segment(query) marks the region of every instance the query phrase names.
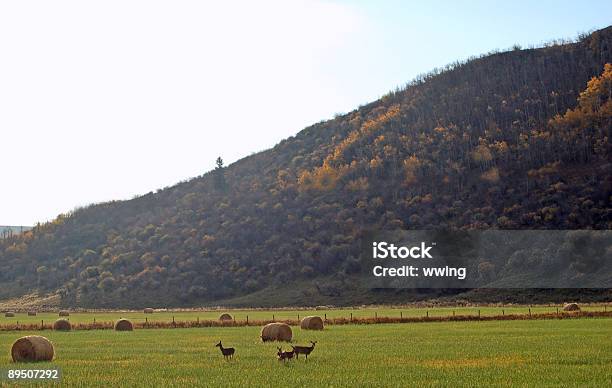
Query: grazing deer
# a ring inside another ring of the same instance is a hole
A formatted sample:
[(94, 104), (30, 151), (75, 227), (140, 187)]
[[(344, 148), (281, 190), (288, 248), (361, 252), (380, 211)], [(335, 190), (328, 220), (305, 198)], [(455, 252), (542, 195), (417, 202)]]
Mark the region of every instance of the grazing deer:
[(310, 347), (306, 346), (292, 346), (294, 352), (297, 360), (298, 357), (299, 359), (299, 354), (304, 354), (307, 360), (308, 355), (314, 350), (316, 342), (310, 341), (312, 345)]
[(295, 352), (293, 351), (289, 351), (283, 352), (281, 347), (276, 348), (278, 349), (277, 356), (279, 361), (292, 360)]
[(222, 345), (221, 341), (219, 341), (219, 343), (214, 346), (219, 347), (225, 359), (233, 359), (233, 356), (235, 352), (235, 349), (233, 348), (224, 348)]

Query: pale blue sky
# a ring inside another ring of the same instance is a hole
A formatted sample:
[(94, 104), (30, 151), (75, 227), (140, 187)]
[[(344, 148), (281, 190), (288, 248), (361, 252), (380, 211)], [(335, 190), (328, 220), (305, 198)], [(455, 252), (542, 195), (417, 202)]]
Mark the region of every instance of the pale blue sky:
[[(419, 74), (455, 61), (488, 52), (494, 49), (507, 49), (516, 44), (526, 47), (561, 38), (575, 38), (578, 33), (606, 27), (612, 23), (612, 2), (608, 1), (434, 1), (341, 1), (340, 3), (356, 6), (366, 15), (372, 27), (374, 38), (363, 44), (364, 53), (371, 53), (372, 68), (384, 70), (372, 74), (356, 88), (367, 88), (379, 94), (397, 84), (402, 84)], [(353, 77), (363, 79), (363, 74), (352, 73)], [(338, 74), (348, 67), (341, 63)], [(355, 72), (363, 70), (356, 67)]]
[(440, 1), (436, 2), (364, 1), (283, 1), (273, 0), (228, 2), (117, 0), (98, 2), (40, 0), (25, 2), (0, 2), (0, 154), (13, 168), (4, 170), (0, 197), (0, 225), (29, 225), (54, 218), (57, 214), (93, 202), (130, 198), (198, 175), (212, 168), (218, 154), (230, 162), (267, 148), (311, 124), (373, 100), (422, 73), (455, 61), (518, 43), (525, 46), (559, 38), (575, 37), (578, 33), (608, 26), (612, 18), (612, 1), (528, 2)]

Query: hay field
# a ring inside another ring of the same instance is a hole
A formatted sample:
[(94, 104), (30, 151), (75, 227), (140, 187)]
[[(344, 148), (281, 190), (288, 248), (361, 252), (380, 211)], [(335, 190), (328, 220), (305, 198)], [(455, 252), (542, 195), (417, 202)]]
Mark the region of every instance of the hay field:
[[(521, 306), (515, 305), (500, 307), (442, 307), (432, 308), (410, 307), (395, 308), (389, 307), (345, 308), (337, 308), (326, 310), (303, 309), (299, 310), (283, 309), (247, 310), (235, 309), (231, 310), (185, 311), (168, 311), (146, 314), (142, 311), (81, 312), (71, 312), (68, 318), (73, 323), (91, 323), (94, 319), (98, 322), (113, 322), (120, 318), (126, 318), (135, 323), (143, 323), (146, 319), (150, 322), (172, 322), (173, 316), (176, 321), (217, 320), (223, 312), (228, 312), (238, 321), (244, 321), (248, 315), (249, 320), (274, 320), (297, 319), (298, 314), (301, 318), (310, 315), (318, 315), (322, 317), (335, 318), (341, 317), (348, 318), (351, 314), (355, 318), (390, 317), (420, 317), (428, 315), (432, 317), (441, 316), (452, 316), (453, 312), (458, 315), (472, 315), (477, 316), (479, 311), (482, 316), (491, 316), (505, 314), (528, 314), (530, 309), (533, 314), (540, 313), (555, 313), (560, 306)], [(9, 319), (0, 313), (0, 325), (19, 323), (28, 324), (51, 323), (59, 318), (58, 313), (39, 313), (35, 316), (29, 316), (24, 311)], [(600, 305), (584, 306), (580, 305), (583, 311), (603, 311), (605, 307)], [(612, 311), (612, 306), (608, 306), (606, 311)]]
[[(281, 364), (275, 358), (277, 343), (261, 343), (258, 339), (259, 327), (141, 330), (130, 332), (116, 332), (108, 330), (65, 332), (0, 332), (0, 369), (11, 366), (9, 355), (10, 344), (19, 336), (29, 334), (43, 334), (55, 343), (57, 357), (52, 364), (62, 367), (63, 383), (71, 386), (86, 385), (181, 386), (412, 386), (457, 386), (482, 385), (505, 386), (609, 386), (612, 379), (612, 319), (589, 319), (534, 321), (505, 321), (333, 326), (321, 331), (303, 331), (294, 326), (294, 343), (304, 344), (311, 339), (319, 342), (307, 363), (302, 359)], [(236, 347), (235, 361), (225, 362), (215, 345), (220, 339), (224, 345)], [(37, 362), (36, 368), (50, 364)]]

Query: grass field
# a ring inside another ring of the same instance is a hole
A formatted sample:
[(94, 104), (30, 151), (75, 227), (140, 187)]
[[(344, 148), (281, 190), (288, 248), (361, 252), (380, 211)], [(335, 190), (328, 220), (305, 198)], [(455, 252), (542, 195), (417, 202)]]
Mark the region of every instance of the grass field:
[[(54, 342), (57, 358), (51, 363), (37, 363), (36, 368), (54, 365), (62, 367), (63, 383), (70, 385), (203, 386), (447, 386), (493, 385), (498, 386), (610, 386), (612, 382), (612, 319), (576, 319), (572, 320), (459, 322), (403, 324), (331, 326), (321, 332), (307, 331), (294, 327), (294, 343), (306, 343), (311, 339), (319, 342), (307, 363), (302, 359), (282, 364), (275, 359), (277, 343), (260, 343), (258, 327), (140, 330), (132, 332), (115, 332), (110, 330), (61, 332), (0, 332), (0, 369), (15, 366), (10, 360), (9, 352), (11, 344), (17, 337), (28, 334), (43, 334)], [(235, 361), (226, 362), (214, 345), (218, 340), (237, 349)]]
[[(443, 316), (452, 316), (453, 312), (458, 315), (478, 315), (479, 311), (482, 316), (507, 314), (528, 314), (530, 309), (533, 314), (550, 312), (557, 312), (557, 306), (506, 306), (504, 307), (459, 307), (417, 308), (413, 307), (399, 308), (384, 307), (380, 308), (356, 308), (334, 309), (320, 311), (310, 310), (288, 310), (284, 309), (272, 310), (227, 310), (235, 319), (242, 321), (248, 316), (250, 320), (272, 320), (297, 319), (298, 314), (301, 318), (308, 315), (325, 315), (329, 318), (343, 317), (348, 318), (352, 313), (353, 318), (386, 317), (415, 317), (420, 317), (428, 315), (432, 317)], [(96, 318), (96, 322), (112, 322), (120, 318), (127, 318), (135, 322), (144, 322), (146, 317), (149, 322), (156, 321), (171, 322), (173, 318), (177, 321), (190, 321), (210, 319), (217, 319), (223, 311), (168, 311), (145, 314), (141, 311), (109, 312), (91, 312), (71, 313), (69, 320), (74, 323), (90, 323)], [(9, 318), (0, 313), (0, 325), (19, 322), (24, 324), (45, 322), (49, 324), (59, 318), (57, 313), (39, 313), (35, 316), (29, 316), (25, 313), (18, 313), (15, 317)], [(582, 311), (604, 311), (604, 306), (582, 306)], [(607, 307), (608, 312), (612, 307)]]

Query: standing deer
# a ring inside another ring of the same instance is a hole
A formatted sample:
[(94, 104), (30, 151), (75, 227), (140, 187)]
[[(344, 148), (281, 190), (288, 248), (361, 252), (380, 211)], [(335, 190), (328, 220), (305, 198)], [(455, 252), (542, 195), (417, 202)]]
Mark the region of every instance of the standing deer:
[(314, 350), (316, 342), (310, 341), (312, 345), (310, 347), (306, 346), (292, 346), (294, 352), (296, 356), (296, 359), (299, 358), (299, 354), (304, 354), (307, 360), (308, 355)]
[(292, 360), (295, 352), (293, 351), (287, 351), (283, 352), (281, 347), (276, 348), (278, 349), (277, 356), (279, 361)]
[(221, 341), (219, 341), (219, 343), (214, 346), (219, 347), (225, 359), (233, 359), (233, 356), (235, 352), (235, 349), (233, 348), (224, 348), (222, 345)]

